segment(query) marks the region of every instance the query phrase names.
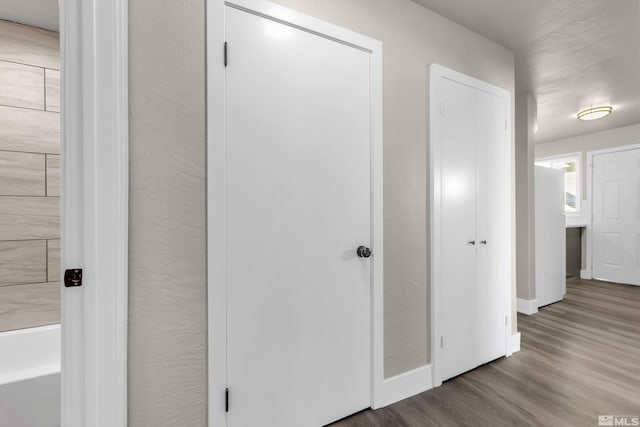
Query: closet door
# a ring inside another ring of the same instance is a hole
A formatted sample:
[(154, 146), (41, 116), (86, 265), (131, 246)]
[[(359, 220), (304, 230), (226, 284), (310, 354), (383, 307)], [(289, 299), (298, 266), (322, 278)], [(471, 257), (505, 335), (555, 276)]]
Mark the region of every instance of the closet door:
[(511, 233), (512, 221), (511, 136), (509, 126), (511, 97), (508, 92), (459, 73), (434, 64), (431, 77), (431, 150), (434, 184), (432, 202), (433, 336), (434, 385), (507, 354), (509, 334), (511, 302), (512, 242)]
[(441, 215), (442, 305), (442, 335), (440, 344), (442, 349), (441, 368), (442, 379), (447, 379), (469, 370), (477, 366), (476, 348), (478, 335), (476, 315), (478, 296), (476, 263), (477, 259), (476, 224), (476, 126), (475, 112), (476, 95), (473, 89), (450, 80), (442, 79), (440, 113)]
[(478, 248), (477, 315), (478, 340), (477, 347), (477, 365), (484, 364), (506, 354), (506, 336), (509, 287), (510, 280), (511, 244), (508, 226), (511, 214), (510, 203), (510, 162), (508, 156), (509, 137), (506, 122), (507, 107), (504, 99), (480, 90), (476, 90), (476, 115), (477, 185), (477, 230)]

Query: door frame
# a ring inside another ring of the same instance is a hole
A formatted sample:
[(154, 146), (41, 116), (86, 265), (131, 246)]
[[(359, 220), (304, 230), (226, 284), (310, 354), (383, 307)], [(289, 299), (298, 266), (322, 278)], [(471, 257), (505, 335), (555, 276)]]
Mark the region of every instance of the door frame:
[[(372, 139), (371, 144), (372, 246), (373, 250), (371, 288), (371, 408), (378, 408), (384, 405), (382, 390), (384, 377), (383, 360), (383, 225), (382, 126), (382, 44), (378, 41), (264, 0), (208, 0), (206, 21), (207, 35), (207, 206), (208, 306), (208, 418), (210, 427), (226, 425), (225, 399), (227, 356), (226, 331), (227, 327), (226, 312), (227, 306), (226, 195), (226, 100), (224, 95), (226, 90), (224, 58), (225, 28), (225, 7), (229, 6), (371, 52), (371, 76), (372, 88), (371, 97)], [(233, 47), (229, 45), (229, 61), (233, 60)]]
[(60, 0), (61, 83), (61, 152), (62, 156), (61, 239), (61, 268), (83, 268), (82, 287), (61, 287), (61, 425), (68, 427), (125, 427), (127, 422), (128, 216), (128, 7), (127, 0)]
[(589, 210), (586, 227), (586, 240), (585, 245), (586, 257), (585, 275), (580, 278), (587, 279), (593, 279), (593, 223), (594, 201), (593, 193), (594, 189), (593, 180), (593, 165), (594, 157), (598, 155), (613, 153), (617, 152), (637, 150), (640, 149), (640, 144), (632, 144), (596, 150), (586, 152), (587, 178), (587, 184), (586, 193), (589, 199), (588, 202), (590, 208)]
[[(515, 187), (513, 181), (514, 150), (512, 140), (512, 116), (511, 111), (512, 99), (511, 92), (470, 76), (437, 64), (431, 64), (428, 70), (430, 93), (430, 137), (429, 148), (431, 185), (426, 187), (429, 189), (430, 213), (430, 224), (431, 240), (428, 244), (430, 251), (431, 284), (430, 288), (431, 352), (431, 376), (433, 387), (442, 385), (441, 354), (441, 348), (439, 342), (442, 335), (442, 267), (441, 246), (443, 237), (441, 232), (442, 222), (442, 216), (440, 146), (440, 125), (437, 119), (440, 109), (440, 96), (437, 82), (444, 78), (494, 95), (504, 99), (506, 103), (506, 132), (508, 136), (507, 158), (510, 159), (509, 169), (512, 180), (510, 196), (511, 202), (509, 207), (511, 211), (508, 236), (510, 240), (512, 261), (507, 265), (510, 271), (509, 275), (514, 281), (514, 258), (515, 244), (513, 240), (515, 207), (514, 202), (514, 195)], [(505, 355), (509, 356), (513, 353), (512, 336), (512, 310), (515, 297), (513, 283), (511, 283), (508, 290), (505, 310), (507, 318), (505, 329)]]

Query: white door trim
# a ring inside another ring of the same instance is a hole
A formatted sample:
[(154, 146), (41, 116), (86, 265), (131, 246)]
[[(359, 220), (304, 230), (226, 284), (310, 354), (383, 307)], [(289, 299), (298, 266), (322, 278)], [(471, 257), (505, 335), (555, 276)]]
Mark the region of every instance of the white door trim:
[[(384, 380), (383, 357), (383, 216), (382, 193), (383, 189), (382, 162), (382, 44), (378, 41), (263, 0), (207, 0), (207, 158), (208, 192), (207, 208), (208, 232), (207, 240), (208, 256), (208, 365), (209, 426), (226, 426), (225, 402), (226, 374), (226, 302), (227, 298), (226, 279), (226, 133), (224, 48), (225, 36), (225, 6), (230, 6), (333, 39), (371, 52), (372, 86), (372, 130), (372, 243), (372, 322), (371, 341), (372, 373), (371, 407), (376, 408), (384, 406), (383, 384)], [(233, 60), (233, 47), (229, 45), (229, 61)]]
[(586, 233), (586, 268), (581, 271), (581, 278), (586, 279), (593, 279), (593, 198), (593, 165), (594, 157), (598, 155), (624, 151), (628, 151), (640, 149), (640, 144), (632, 144), (586, 152), (587, 178), (587, 196), (589, 200), (588, 202), (590, 206), (589, 213), (589, 217), (587, 218)]
[(127, 423), (127, 363), (128, 215), (128, 38), (127, 0), (60, 0), (62, 149), (61, 259), (62, 269), (83, 268), (83, 286), (61, 289), (62, 359), (62, 425), (66, 427), (125, 427)]
[(430, 365), (425, 365), (384, 380), (385, 394), (385, 405), (390, 405), (429, 390), (433, 387), (431, 377), (432, 369)]
[[(431, 233), (430, 251), (431, 279), (430, 305), (431, 317), (431, 378), (434, 387), (440, 386), (442, 382), (442, 375), (440, 365), (441, 354), (439, 339), (442, 334), (442, 267), (441, 250), (442, 236), (441, 229), (442, 223), (441, 174), (439, 136), (440, 132), (439, 121), (434, 119), (440, 110), (438, 95), (433, 92), (434, 84), (438, 79), (445, 78), (505, 99), (506, 105), (506, 133), (511, 136), (511, 94), (506, 90), (437, 64), (432, 64), (428, 70), (430, 81), (430, 173), (431, 184), (429, 193), (431, 221), (429, 225)], [(507, 317), (507, 324), (505, 330), (505, 354), (509, 357), (512, 353), (512, 307), (514, 300), (513, 287), (509, 285), (509, 293), (505, 310)], [(508, 157), (512, 163), (509, 170), (513, 171), (513, 144), (510, 142)], [(509, 239), (513, 242), (513, 227), (509, 224)], [(514, 265), (510, 262), (507, 267), (512, 270)], [(514, 277), (510, 272), (509, 277)], [(510, 197), (513, 198), (513, 190)], [(514, 247), (512, 243), (512, 253)]]

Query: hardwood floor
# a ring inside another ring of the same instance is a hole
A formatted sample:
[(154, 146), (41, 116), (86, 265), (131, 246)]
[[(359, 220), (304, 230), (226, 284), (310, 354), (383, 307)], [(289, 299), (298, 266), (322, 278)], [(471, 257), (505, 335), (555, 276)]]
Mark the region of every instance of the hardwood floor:
[(442, 386), (376, 411), (368, 410), (333, 424), (332, 427), (359, 426), (477, 426), (481, 427), (516, 426), (572, 426), (598, 426), (598, 415), (640, 415), (640, 287), (593, 281), (577, 280), (567, 284), (567, 298), (563, 301), (543, 308), (534, 316), (518, 315), (518, 329), (522, 334), (521, 351), (507, 359), (503, 358), (446, 382)]

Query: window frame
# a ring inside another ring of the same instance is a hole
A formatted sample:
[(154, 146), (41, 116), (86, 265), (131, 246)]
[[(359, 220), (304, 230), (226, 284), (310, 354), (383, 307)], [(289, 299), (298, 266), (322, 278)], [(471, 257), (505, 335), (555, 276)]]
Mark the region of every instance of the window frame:
[[(566, 202), (566, 186), (565, 189), (565, 211), (564, 209), (565, 216), (578, 217), (582, 215), (582, 173), (583, 175), (582, 166), (582, 152), (575, 152), (573, 153), (567, 153), (555, 156), (551, 156), (535, 159), (535, 165), (546, 167), (553, 167), (554, 164), (560, 163), (575, 162), (576, 166), (576, 208), (575, 212), (570, 212), (566, 210), (567, 203)], [(565, 178), (565, 184), (566, 182), (566, 176)]]

